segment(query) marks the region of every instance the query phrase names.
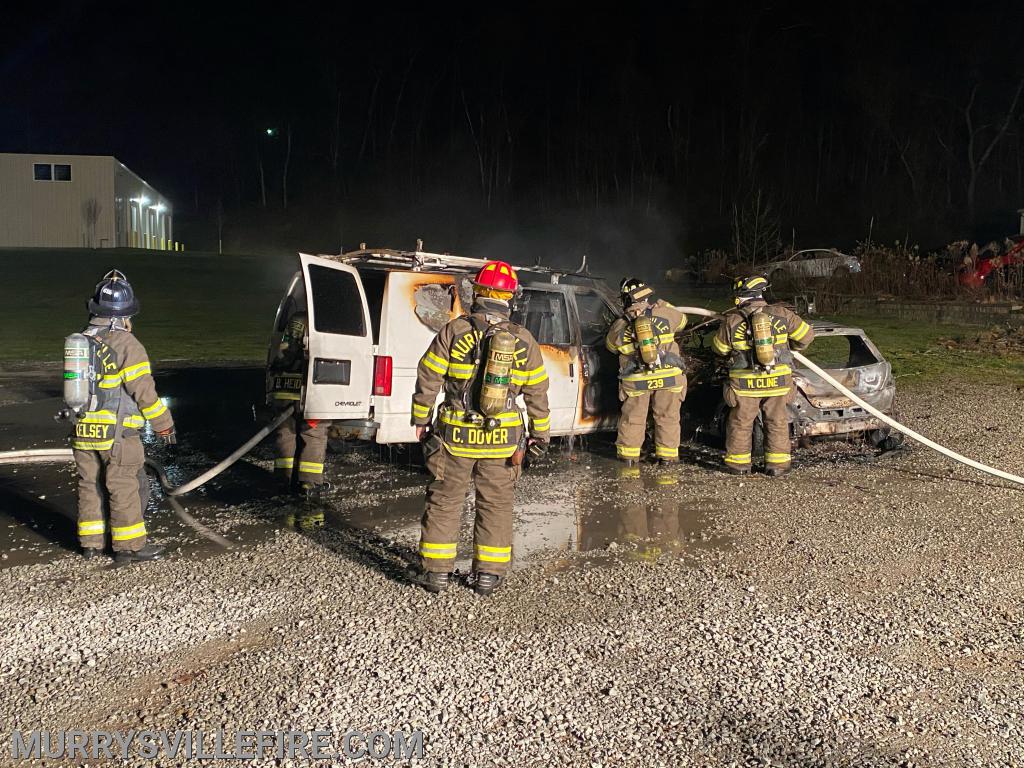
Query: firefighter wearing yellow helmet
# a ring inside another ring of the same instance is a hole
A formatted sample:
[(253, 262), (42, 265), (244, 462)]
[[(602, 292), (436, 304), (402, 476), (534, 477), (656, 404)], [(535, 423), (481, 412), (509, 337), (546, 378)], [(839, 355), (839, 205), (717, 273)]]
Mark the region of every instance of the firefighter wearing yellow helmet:
[[(455, 564), (461, 515), (471, 483), (476, 489), (476, 512), (474, 530), (473, 587), (478, 594), (489, 595), (500, 584), (512, 561), (513, 487), (520, 474), (522, 457), (528, 448), (535, 455), (544, 451), (550, 431), (548, 380), (539, 346), (530, 332), (509, 320), (518, 286), (516, 271), (505, 262), (489, 262), (479, 271), (474, 282), (474, 300), (469, 314), (452, 320), (441, 329), (419, 362), (412, 404), (413, 422), (423, 446), (427, 468), (433, 477), (428, 486), (419, 549), (421, 568), (416, 580), (428, 591), (439, 592), (447, 588)], [(530, 432), (516, 403), (520, 393), (525, 403)], [(435, 400), (443, 391), (443, 402), (434, 415)]]
[(763, 414), (765, 441), (765, 472), (770, 476), (782, 475), (791, 468), (791, 451), (788, 406), (792, 390), (792, 356), (789, 349), (803, 350), (815, 338), (812, 327), (784, 305), (766, 303), (762, 294), (770, 285), (763, 276), (736, 279), (733, 287), (736, 307), (727, 312), (712, 343), (717, 354), (730, 357), (729, 381), (725, 384), (724, 399), (730, 409), (727, 419), (725, 469), (732, 474), (749, 474), (752, 463), (752, 431), (759, 414)]
[(625, 315), (612, 324), (606, 337), (606, 347), (620, 358), (620, 399), (622, 403), (616, 445), (617, 457), (629, 465), (639, 462), (645, 437), (649, 410), (653, 410), (655, 457), (662, 463), (673, 463), (679, 459), (681, 404), (685, 396), (687, 382), (675, 335), (686, 326), (687, 317), (669, 304), (656, 298), (653, 290), (637, 278), (627, 278), (620, 284), (620, 295)]

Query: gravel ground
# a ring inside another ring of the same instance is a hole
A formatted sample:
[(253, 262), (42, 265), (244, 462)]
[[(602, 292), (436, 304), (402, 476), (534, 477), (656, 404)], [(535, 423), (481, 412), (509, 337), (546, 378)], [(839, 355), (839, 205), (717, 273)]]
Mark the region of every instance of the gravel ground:
[[(878, 456), (859, 446), (801, 450), (798, 470), (784, 479), (736, 478), (702, 468), (715, 452), (692, 450), (689, 464), (667, 474), (645, 466), (655, 485), (624, 483), (611, 472), (564, 460), (520, 487), (523, 503), (583, 497), (597, 507), (680, 505), (707, 522), (679, 545), (652, 549), (634, 537), (598, 553), (536, 555), (489, 601), (459, 586), (435, 598), (407, 584), (401, 576), (416, 534), (409, 526), (369, 533), (334, 528), (308, 536), (284, 530), (259, 544), (205, 559), (178, 559), (116, 570), (73, 557), (0, 571), (0, 592), (7, 620), (0, 629), (0, 706), (8, 731), (36, 729), (303, 730), (416, 730), (425, 732), (426, 757), (411, 764), (456, 766), (915, 765), (927, 766), (1024, 765), (1024, 635), (1021, 537), (1024, 493), (919, 449)], [(928, 394), (921, 388), (903, 397), (901, 412), (907, 423), (962, 452), (1013, 472), (1024, 471), (1023, 395), (1013, 386), (952, 385)]]

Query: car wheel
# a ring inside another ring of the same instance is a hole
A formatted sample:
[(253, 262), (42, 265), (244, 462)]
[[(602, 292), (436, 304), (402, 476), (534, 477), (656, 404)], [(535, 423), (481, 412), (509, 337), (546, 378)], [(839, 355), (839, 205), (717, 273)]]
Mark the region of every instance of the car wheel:
[(751, 456), (752, 460), (759, 457), (763, 457), (765, 448), (765, 432), (763, 420), (763, 416), (760, 414), (754, 423), (752, 433), (752, 443)]
[(885, 452), (893, 450), (899, 447), (904, 443), (905, 438), (904, 434), (887, 427), (879, 429), (873, 430), (866, 433), (866, 438), (870, 445)]

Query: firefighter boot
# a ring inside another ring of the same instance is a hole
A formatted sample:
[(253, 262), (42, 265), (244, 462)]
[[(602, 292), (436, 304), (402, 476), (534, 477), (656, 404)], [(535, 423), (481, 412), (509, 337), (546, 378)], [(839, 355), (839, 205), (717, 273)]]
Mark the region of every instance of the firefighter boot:
[(83, 559), (88, 560), (94, 559), (96, 557), (101, 553), (100, 549), (96, 547), (84, 547), (82, 550), (82, 555)]
[(410, 581), (422, 587), (425, 591), (436, 594), (445, 591), (449, 585), (451, 575), (447, 572), (435, 572), (425, 571), (415, 566), (411, 566), (408, 570), (407, 574)]
[(749, 475), (751, 471), (749, 467), (743, 467), (731, 466), (727, 464), (722, 468), (728, 473), (734, 475), (744, 476)]
[(299, 515), (298, 520), (298, 529), (306, 531), (323, 528), (325, 524), (325, 517), (322, 510), (305, 512)]
[(776, 466), (768, 466), (765, 470), (766, 475), (770, 477), (779, 477), (787, 474), (790, 470), (792, 466), (788, 465)]
[(321, 503), (322, 499), (330, 488), (328, 482), (317, 483), (301, 482), (300, 489), (305, 496), (306, 509), (299, 513), (297, 520), (299, 529), (307, 531), (324, 527), (325, 518)]
[(489, 596), (500, 586), (504, 579), (503, 577), (496, 574), (484, 572), (477, 572), (474, 587), (476, 594), (482, 596)]
[(120, 550), (114, 553), (114, 562), (115, 566), (119, 566), (126, 565), (133, 562), (143, 562), (155, 560), (160, 558), (164, 550), (164, 546), (153, 544), (148, 544), (137, 550), (133, 551), (127, 550)]

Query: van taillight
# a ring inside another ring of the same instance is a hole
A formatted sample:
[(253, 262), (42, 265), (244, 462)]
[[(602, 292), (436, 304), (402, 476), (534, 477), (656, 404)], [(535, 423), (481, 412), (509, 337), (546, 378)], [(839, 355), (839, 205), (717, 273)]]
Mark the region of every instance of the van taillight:
[(376, 396), (390, 396), (392, 392), (392, 356), (375, 356), (374, 361), (374, 375), (373, 394)]

